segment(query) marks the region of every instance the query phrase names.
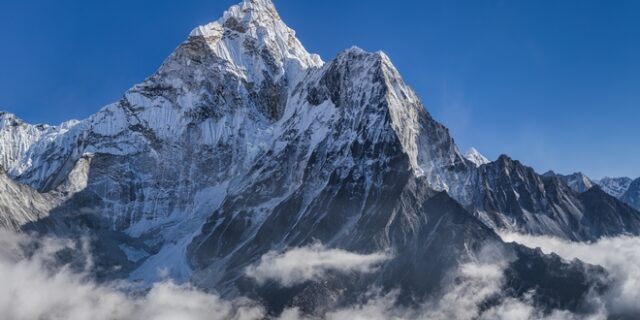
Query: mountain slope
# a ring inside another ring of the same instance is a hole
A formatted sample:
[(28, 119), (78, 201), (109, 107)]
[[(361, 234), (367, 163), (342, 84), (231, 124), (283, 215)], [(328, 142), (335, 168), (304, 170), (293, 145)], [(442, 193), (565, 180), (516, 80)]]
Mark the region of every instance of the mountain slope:
[[(585, 197), (567, 185), (564, 178), (560, 178), (555, 175), (539, 175), (531, 168), (525, 166), (521, 163), (503, 155), (496, 161), (479, 168), (469, 183), (477, 186), (472, 202), (467, 206), (485, 223), (495, 229), (543, 235), (551, 235), (576, 241), (595, 240), (603, 236), (629, 233), (636, 234), (640, 231), (640, 213), (630, 208), (597, 188), (599, 192), (587, 192), (589, 196)], [(603, 217), (591, 213), (593, 209), (586, 199), (612, 204), (606, 211), (601, 213)]]
[(574, 173), (570, 175), (563, 175), (557, 174), (553, 171), (549, 171), (543, 175), (552, 177), (554, 176), (560, 179), (572, 189), (577, 192), (580, 193), (584, 192), (590, 189), (598, 183), (592, 181), (589, 177), (580, 172)]
[(633, 180), (630, 178), (624, 177), (616, 178), (612, 178), (606, 177), (596, 182), (602, 189), (604, 191), (619, 199), (620, 199), (629, 188), (630, 185)]
[(581, 173), (576, 173), (569, 175), (560, 175), (550, 171), (544, 175), (547, 176), (556, 176), (562, 180), (575, 191), (579, 193), (585, 192), (595, 186), (599, 186), (606, 193), (624, 202), (637, 210), (640, 210), (640, 179), (634, 180), (625, 177), (619, 178), (604, 178), (598, 181), (593, 181), (585, 175)]
[(639, 210), (640, 210), (640, 177), (629, 184), (629, 187), (621, 197), (620, 199), (635, 208)]
[(19, 230), (22, 225), (29, 222), (38, 220), (47, 216), (56, 203), (56, 195), (42, 194), (31, 188), (12, 181), (4, 172), (0, 172), (0, 228), (6, 228), (14, 230)]

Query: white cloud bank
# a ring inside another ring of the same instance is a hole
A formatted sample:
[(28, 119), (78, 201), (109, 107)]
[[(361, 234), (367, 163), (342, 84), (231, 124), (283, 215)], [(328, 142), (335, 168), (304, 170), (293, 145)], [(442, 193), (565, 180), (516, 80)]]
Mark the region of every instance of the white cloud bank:
[(391, 257), (387, 253), (358, 254), (339, 249), (329, 249), (320, 244), (315, 244), (310, 246), (291, 249), (283, 253), (272, 251), (262, 256), (258, 264), (247, 268), (246, 275), (255, 280), (259, 285), (271, 280), (275, 281), (281, 285), (287, 287), (303, 283), (309, 280), (320, 280), (328, 273), (333, 271), (367, 273), (374, 271), (379, 264)]
[(612, 316), (627, 315), (640, 316), (640, 237), (621, 236), (619, 237), (603, 238), (595, 242), (588, 243), (567, 241), (557, 238), (545, 236), (535, 236), (509, 233), (505, 233), (500, 235), (506, 242), (515, 242), (533, 248), (539, 248), (546, 253), (554, 253), (566, 260), (578, 259), (589, 264), (599, 265), (605, 268), (613, 278), (614, 282), (612, 287), (608, 289), (604, 295), (592, 297), (594, 303), (599, 304), (603, 311)]
[[(202, 320), (206, 319), (245, 320), (263, 319), (264, 312), (262, 307), (246, 299), (239, 299), (231, 301), (224, 300), (216, 295), (204, 293), (188, 286), (182, 286), (167, 282), (157, 284), (145, 295), (126, 294), (122, 283), (99, 285), (90, 280), (83, 272), (73, 271), (69, 266), (56, 266), (55, 255), (65, 249), (82, 250), (82, 246), (70, 241), (51, 239), (36, 241), (25, 236), (0, 230), (0, 318), (10, 320), (84, 320), (88, 319), (103, 320), (147, 319), (152, 320)], [(27, 256), (23, 254), (23, 246), (39, 246), (34, 254)]]
[[(384, 295), (373, 293), (367, 293), (368, 298), (365, 303), (328, 312), (320, 319), (331, 320), (481, 320), (600, 320), (605, 318), (599, 315), (589, 317), (582, 315), (578, 316), (566, 311), (556, 310), (546, 314), (532, 306), (531, 301), (526, 298), (522, 300), (501, 296), (504, 282), (504, 271), (509, 262), (500, 249), (490, 246), (485, 248), (479, 256), (477, 261), (463, 264), (456, 270), (455, 279), (448, 287), (444, 295), (435, 300), (422, 303), (419, 307), (411, 308), (399, 307), (397, 303), (398, 293), (394, 292)], [(316, 320), (321, 318), (306, 318), (298, 313), (296, 309), (290, 309), (281, 315), (280, 320)], [(500, 303), (487, 309), (481, 307), (487, 299), (498, 296)]]
[[(147, 319), (154, 320), (239, 320), (270, 319), (262, 305), (245, 298), (226, 300), (217, 295), (200, 291), (192, 287), (168, 282), (159, 283), (143, 294), (129, 293), (133, 287), (127, 283), (98, 284), (89, 279), (86, 272), (55, 263), (55, 255), (66, 249), (84, 252), (82, 244), (57, 239), (33, 240), (26, 236), (0, 231), (0, 314), (2, 319), (15, 320), (82, 320), (86, 319), (107, 320)], [(427, 319), (432, 320), (458, 319), (551, 320), (603, 319), (620, 314), (640, 314), (640, 256), (640, 238), (625, 237), (606, 239), (590, 244), (568, 242), (548, 237), (537, 237), (509, 234), (504, 236), (505, 240), (518, 242), (531, 247), (540, 247), (546, 252), (554, 252), (567, 259), (576, 258), (605, 267), (616, 280), (616, 285), (603, 296), (593, 297), (593, 301), (601, 303), (600, 313), (588, 317), (558, 310), (546, 315), (535, 308), (527, 297), (519, 299), (502, 296), (501, 290), (504, 283), (504, 269), (509, 262), (493, 253), (479, 255), (479, 260), (461, 265), (444, 295), (436, 300), (424, 302), (420, 307), (402, 308), (396, 304), (397, 293), (382, 294), (368, 293), (361, 304), (330, 311), (317, 317), (311, 317), (300, 314), (297, 309), (287, 309), (276, 319), (289, 320)], [(387, 254), (360, 255), (315, 245), (310, 247), (293, 249), (283, 253), (269, 253), (262, 258), (259, 264), (247, 270), (257, 280), (273, 279), (284, 285), (312, 279), (322, 279), (329, 271), (348, 272), (373, 272), (380, 263), (389, 258)], [(482, 308), (484, 301), (498, 296), (500, 303), (488, 309)], [(26, 257), (22, 248), (36, 245), (39, 249)], [(93, 262), (86, 258), (84, 264), (90, 268)]]

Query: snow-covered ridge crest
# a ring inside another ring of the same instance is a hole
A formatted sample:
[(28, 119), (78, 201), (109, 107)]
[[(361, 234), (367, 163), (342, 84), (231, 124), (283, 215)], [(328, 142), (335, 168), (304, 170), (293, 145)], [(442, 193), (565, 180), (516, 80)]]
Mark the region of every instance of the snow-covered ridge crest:
[(205, 38), (208, 45), (215, 55), (229, 62), (249, 81), (259, 83), (263, 80), (265, 71), (275, 80), (286, 74), (291, 78), (296, 78), (304, 69), (321, 67), (324, 63), (318, 54), (309, 54), (296, 37), (295, 32), (282, 21), (273, 4), (270, 0), (245, 0), (241, 3), (233, 6), (224, 13), (223, 17), (216, 21), (196, 28), (190, 33), (190, 39), (201, 37)]
[(602, 179), (594, 182), (599, 185), (604, 191), (617, 198), (621, 198), (629, 188), (633, 180), (633, 179), (626, 177), (618, 177), (616, 178), (606, 177)]
[(472, 147), (468, 151), (465, 155), (466, 159), (472, 162), (478, 167), (485, 164), (492, 162), (489, 160), (482, 154), (476, 149)]
[(13, 114), (5, 112), (0, 112), (0, 165), (2, 169), (12, 176), (18, 176), (28, 167), (32, 165), (29, 153), (39, 153), (35, 149), (42, 148), (41, 153), (48, 143), (57, 139), (63, 136), (70, 130), (80, 123), (78, 120), (69, 120), (57, 126), (53, 126), (45, 124), (37, 124), (35, 125), (27, 123)]

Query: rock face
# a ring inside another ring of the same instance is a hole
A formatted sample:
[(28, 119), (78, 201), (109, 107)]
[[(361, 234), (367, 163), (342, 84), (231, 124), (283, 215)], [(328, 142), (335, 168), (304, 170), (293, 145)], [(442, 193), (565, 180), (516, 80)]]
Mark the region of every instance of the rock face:
[[(247, 0), (229, 9), (220, 20), (195, 29), (153, 75), (125, 93), (122, 99), (87, 119), (55, 127), (27, 125), (5, 113), (0, 133), (1, 160), (8, 174), (0, 179), (9, 196), (1, 198), (2, 225), (65, 235), (93, 233), (100, 278), (121, 277), (149, 282), (158, 280), (158, 269), (167, 270), (171, 277), (230, 295), (257, 295), (267, 300), (274, 309), (313, 297), (341, 295), (346, 300), (376, 283), (389, 290), (399, 287), (406, 297), (423, 296), (435, 291), (450, 270), (465, 261), (474, 261), (486, 245), (496, 246), (516, 258), (510, 273), (513, 293), (582, 279), (572, 298), (562, 297), (551, 288), (540, 291), (566, 306), (589, 290), (582, 266), (568, 266), (541, 253), (502, 243), (493, 230), (504, 229), (582, 240), (623, 233), (640, 233), (640, 214), (599, 190), (580, 194), (556, 177), (544, 177), (505, 156), (491, 163), (478, 156), (464, 158), (446, 128), (431, 117), (385, 54), (350, 48), (325, 64), (317, 55), (309, 54), (279, 17), (270, 0)], [(269, 251), (307, 245), (316, 242), (360, 253), (391, 251), (395, 257), (384, 264), (380, 272), (361, 277), (334, 277), (322, 283), (312, 282), (288, 291), (272, 287), (259, 287), (244, 276), (244, 270)], [(527, 261), (537, 261), (539, 267), (573, 270), (572, 276), (533, 280), (527, 278)], [(593, 208), (606, 208), (601, 215)]]
[(633, 180), (627, 177), (613, 178), (606, 177), (596, 182), (601, 188), (602, 190), (615, 197), (619, 199), (623, 196), (625, 192), (629, 189), (630, 185)]
[(585, 192), (595, 186), (598, 186), (601, 190), (633, 207), (637, 210), (640, 210), (640, 178), (635, 180), (626, 177), (616, 178), (610, 178), (606, 177), (601, 180), (593, 181), (588, 177), (582, 173), (575, 173), (571, 175), (560, 175), (550, 171), (544, 175), (547, 176), (556, 176), (562, 180), (575, 191), (580, 193)]
[(543, 175), (546, 176), (555, 177), (559, 178), (573, 190), (579, 193), (585, 192), (590, 189), (597, 184), (584, 174), (580, 172), (569, 175), (563, 175), (557, 174), (552, 171), (547, 172)]
[(640, 228), (640, 214), (597, 188), (599, 192), (588, 192), (589, 198), (599, 202), (607, 202), (615, 204), (614, 208), (604, 211), (600, 215), (587, 213), (593, 210), (585, 200), (584, 193), (579, 193), (566, 184), (567, 179), (556, 175), (539, 175), (531, 168), (503, 155), (496, 161), (479, 168), (468, 182), (475, 186), (475, 193), (469, 207), (484, 223), (496, 230), (505, 230), (542, 235), (551, 235), (572, 240), (595, 240), (605, 235), (614, 235), (628, 232), (636, 234)]
[(15, 182), (8, 177), (3, 171), (0, 175), (0, 228), (7, 228), (13, 230), (19, 230), (23, 224), (46, 217), (57, 201), (55, 195), (46, 194), (42, 194), (33, 189)]
[(630, 183), (629, 187), (621, 197), (620, 199), (638, 210), (640, 210), (640, 178), (637, 179)]
[(607, 177), (595, 182), (605, 192), (635, 208), (636, 210), (640, 210), (640, 178), (633, 180), (627, 177), (613, 178)]

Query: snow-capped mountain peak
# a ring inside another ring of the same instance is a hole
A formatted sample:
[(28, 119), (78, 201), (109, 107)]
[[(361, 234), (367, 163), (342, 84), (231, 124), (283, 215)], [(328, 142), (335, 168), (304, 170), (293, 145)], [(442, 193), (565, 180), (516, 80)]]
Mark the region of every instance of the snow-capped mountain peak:
[(266, 74), (274, 80), (278, 79), (286, 73), (293, 78), (305, 69), (322, 67), (323, 63), (322, 59), (316, 54), (309, 54), (296, 37), (295, 32), (282, 21), (273, 4), (270, 0), (246, 0), (241, 3), (233, 6), (224, 13), (223, 17), (216, 21), (196, 28), (190, 33), (190, 40), (197, 38), (203, 38), (208, 46), (217, 57), (226, 61), (249, 81), (258, 83), (262, 82)]
[(629, 188), (633, 180), (627, 177), (620, 177), (616, 178), (606, 177), (600, 180), (595, 181), (602, 189), (604, 191), (613, 196), (617, 198), (621, 198)]
[(585, 192), (598, 184), (581, 172), (576, 172), (572, 174), (568, 175), (564, 175), (556, 173), (553, 171), (549, 171), (543, 174), (543, 176), (548, 177), (555, 177), (561, 180), (568, 186), (575, 191), (581, 193)]
[(480, 166), (492, 162), (489, 160), (476, 149), (472, 147), (468, 151), (465, 156), (465, 158), (475, 164), (476, 166)]
[(570, 175), (565, 176), (564, 179), (568, 186), (578, 192), (584, 192), (592, 188), (595, 184), (584, 174), (580, 172), (577, 172)]

